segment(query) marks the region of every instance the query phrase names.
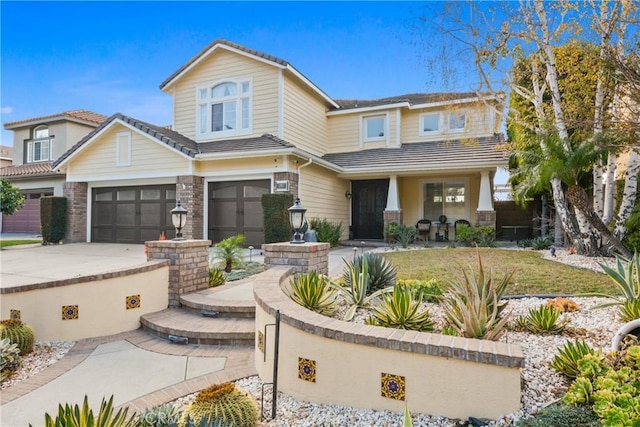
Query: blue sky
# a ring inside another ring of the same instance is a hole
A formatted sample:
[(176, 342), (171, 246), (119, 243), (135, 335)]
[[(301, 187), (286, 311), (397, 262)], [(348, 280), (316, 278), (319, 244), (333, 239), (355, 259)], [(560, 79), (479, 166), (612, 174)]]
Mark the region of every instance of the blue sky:
[[(443, 88), (424, 64), (425, 54), (419, 38), (420, 16), (439, 3), (407, 2), (129, 2), (2, 2), (0, 6), (1, 20), (1, 105), (2, 123), (82, 108), (108, 115), (119, 112), (160, 125), (171, 124), (171, 98), (159, 90), (158, 84), (214, 39), (221, 38), (285, 59), (332, 97), (369, 99), (408, 93), (447, 90), (469, 90), (468, 84)], [(11, 146), (11, 132), (2, 131), (2, 144)]]

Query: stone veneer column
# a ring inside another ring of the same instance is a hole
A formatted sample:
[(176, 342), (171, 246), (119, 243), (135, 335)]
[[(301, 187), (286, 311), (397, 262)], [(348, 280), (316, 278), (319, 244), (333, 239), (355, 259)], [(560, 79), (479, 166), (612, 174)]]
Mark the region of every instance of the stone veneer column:
[(293, 268), (296, 273), (305, 273), (314, 270), (322, 274), (328, 274), (328, 255), (330, 246), (329, 243), (307, 242), (300, 244), (294, 244), (287, 242), (278, 242), (280, 243), (263, 244), (262, 249), (264, 257), (264, 263), (266, 267), (279, 266), (289, 266)]
[(169, 307), (180, 307), (180, 295), (190, 293), (208, 288), (209, 268), (209, 247), (211, 243), (209, 240), (165, 240), (163, 241), (150, 241), (146, 242), (148, 254), (146, 259), (165, 260), (170, 260), (169, 273)]
[(87, 241), (87, 226), (88, 220), (87, 215), (88, 207), (87, 205), (88, 201), (87, 197), (88, 183), (84, 182), (65, 182), (63, 185), (63, 196), (67, 198), (67, 226), (64, 240), (67, 243), (81, 243)]
[(390, 223), (393, 223), (402, 224), (403, 217), (402, 210), (386, 210), (384, 211), (383, 212), (383, 219), (385, 230)]
[(188, 239), (203, 239), (203, 214), (204, 210), (203, 206), (204, 194), (204, 178), (197, 176), (178, 176), (176, 183), (176, 200), (180, 201), (182, 206), (188, 211), (186, 225), (183, 230), (183, 236)]
[(285, 192), (278, 191), (278, 193), (290, 194), (294, 195), (294, 199), (298, 194), (298, 189), (299, 177), (297, 173), (293, 172), (275, 172), (274, 175), (274, 187), (271, 191), (276, 192), (276, 188), (275, 187), (276, 181), (288, 181), (289, 190)]
[(481, 226), (489, 226), (496, 227), (496, 214), (495, 210), (493, 211), (476, 211), (477, 221), (476, 225)]

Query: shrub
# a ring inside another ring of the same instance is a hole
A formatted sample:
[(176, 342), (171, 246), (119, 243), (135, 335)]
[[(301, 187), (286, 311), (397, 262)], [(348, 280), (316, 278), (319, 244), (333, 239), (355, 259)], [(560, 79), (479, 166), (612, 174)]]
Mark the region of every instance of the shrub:
[(120, 408), (114, 415), (113, 410), (113, 394), (107, 402), (103, 397), (97, 416), (94, 416), (93, 410), (89, 406), (86, 394), (81, 409), (77, 404), (72, 407), (68, 403), (63, 407), (61, 403), (58, 408), (58, 414), (54, 420), (47, 412), (45, 415), (45, 427), (56, 427), (63, 426), (86, 427), (100, 426), (109, 427), (126, 427), (134, 425), (135, 413), (127, 419), (128, 408)]
[(616, 305), (620, 305), (619, 317), (625, 322), (633, 320), (636, 312), (634, 308), (634, 303), (630, 303), (625, 306), (626, 301), (635, 301), (640, 300), (640, 256), (636, 251), (630, 260), (617, 256), (616, 259), (616, 269), (612, 268), (604, 264), (600, 264), (601, 267), (618, 288), (622, 295), (612, 295), (604, 293), (590, 293), (585, 295), (603, 297), (612, 299), (614, 302), (599, 305), (593, 308), (601, 308)]
[(16, 343), (11, 343), (8, 338), (3, 338), (0, 342), (0, 380), (3, 380), (7, 375), (7, 371), (11, 371), (15, 369), (19, 364), (20, 358), (19, 359), (20, 350)]
[(361, 256), (358, 264), (355, 259), (353, 263), (344, 260), (347, 265), (345, 281), (344, 287), (333, 283), (330, 285), (339, 291), (349, 306), (348, 310), (344, 314), (343, 319), (349, 321), (354, 317), (357, 308), (366, 306), (371, 300), (387, 292), (393, 291), (390, 287), (377, 290), (369, 295), (371, 277), (369, 273), (369, 265), (368, 261), (369, 257)]
[(418, 232), (415, 226), (409, 225), (401, 224), (396, 227), (395, 233), (395, 238), (402, 248), (406, 248), (415, 240), (418, 235)]
[(330, 281), (329, 277), (320, 274), (316, 271), (311, 271), (307, 273), (296, 275), (290, 282), (290, 291), (288, 295), (293, 301), (302, 306), (323, 315), (332, 316), (335, 312), (337, 303), (336, 299), (337, 291), (333, 288), (329, 286)]
[(553, 237), (549, 236), (545, 237), (539, 236), (531, 240), (531, 242), (530, 246), (537, 250), (544, 250), (549, 248), (554, 245), (553, 244), (554, 242)]
[(325, 242), (330, 244), (330, 247), (337, 247), (339, 243), (342, 233), (342, 223), (335, 224), (330, 222), (326, 219), (319, 219), (315, 218), (310, 220), (310, 225), (311, 229), (315, 230), (317, 235), (318, 242)]
[(490, 271), (486, 278), (479, 251), (477, 251), (478, 263), (478, 269), (476, 273), (467, 274), (466, 270), (462, 270), (464, 279), (458, 282), (449, 281), (448, 292), (442, 299), (442, 306), (447, 320), (452, 327), (456, 329), (460, 335), (465, 337), (492, 340), (498, 340), (506, 330), (506, 326), (509, 316), (502, 314), (508, 302), (499, 302), (514, 272), (507, 273), (499, 280), (493, 280)]
[(439, 303), (443, 292), (439, 284), (436, 279), (424, 280), (400, 279), (397, 284), (407, 287), (412, 290), (414, 295), (422, 294), (423, 301), (427, 301), (433, 303)]
[(561, 403), (551, 405), (538, 411), (533, 417), (519, 420), (516, 425), (518, 427), (542, 427), (565, 426), (600, 427), (601, 425), (599, 418), (591, 408), (587, 406), (569, 406)]
[(392, 294), (384, 294), (378, 304), (374, 305), (373, 310), (373, 316), (366, 320), (367, 324), (408, 330), (425, 331), (433, 331), (433, 323), (430, 318), (428, 310), (420, 310), (422, 301), (422, 293), (415, 295), (410, 288), (399, 285), (394, 285)]
[(242, 249), (241, 245), (244, 243), (245, 239), (244, 235), (240, 234), (225, 239), (213, 246), (213, 257), (221, 260), (222, 265), (224, 265), (224, 272), (230, 273), (233, 267), (242, 264)]
[(186, 408), (181, 417), (179, 426), (202, 425), (203, 420), (207, 420), (205, 425), (217, 425), (221, 427), (233, 427), (237, 426), (250, 427), (258, 426), (258, 410), (257, 405), (253, 398), (237, 388), (234, 383), (223, 383), (225, 384), (213, 385), (199, 392), (196, 396), (195, 400)]
[(250, 262), (243, 265), (243, 269), (239, 270), (234, 270), (229, 273), (225, 273), (226, 280), (229, 282), (237, 280), (257, 274), (261, 273), (266, 269), (263, 263), (254, 262)]
[(495, 245), (495, 231), (494, 227), (488, 226), (474, 226), (460, 225), (455, 236), (457, 241), (468, 246), (476, 245), (481, 246), (482, 242), (484, 245), (491, 244)]
[(292, 233), (288, 210), (293, 204), (293, 196), (290, 194), (281, 194), (274, 193), (270, 194), (262, 194), (261, 201), (263, 212), (263, 220), (265, 239), (265, 243), (270, 243), (290, 241), (292, 237)]
[(136, 427), (168, 427), (176, 425), (180, 418), (179, 409), (171, 404), (162, 404), (164, 405), (149, 409), (137, 416), (136, 420), (137, 424)]
[(579, 375), (578, 363), (580, 359), (587, 355), (600, 355), (600, 350), (596, 351), (585, 342), (578, 340), (567, 342), (559, 351), (551, 363), (551, 367), (558, 372), (570, 378), (575, 378)]
[(226, 277), (224, 272), (222, 269), (216, 268), (210, 268), (209, 271), (209, 279), (208, 284), (210, 288), (224, 285), (226, 281)]
[(543, 305), (536, 308), (530, 309), (527, 316), (518, 318), (516, 321), (516, 325), (521, 328), (525, 329), (534, 334), (561, 334), (566, 328), (568, 321), (568, 319), (559, 322), (561, 312), (550, 306)]
[(33, 350), (35, 339), (35, 335), (33, 329), (18, 319), (9, 319), (0, 321), (0, 339), (8, 338), (11, 343), (15, 343), (20, 350), (20, 354), (23, 355), (29, 353)]
[(350, 286), (350, 280), (352, 279), (351, 268), (352, 266), (356, 271), (360, 271), (364, 260), (368, 262), (368, 271), (369, 285), (366, 293), (372, 292), (392, 286), (396, 283), (397, 277), (397, 268), (390, 263), (384, 256), (376, 253), (367, 252), (357, 257), (351, 262), (346, 261), (347, 267), (343, 274), (344, 281), (347, 286)]
[(41, 231), (44, 244), (45, 243), (57, 243), (64, 239), (66, 231), (67, 198), (63, 197), (48, 196), (40, 197), (40, 205)]

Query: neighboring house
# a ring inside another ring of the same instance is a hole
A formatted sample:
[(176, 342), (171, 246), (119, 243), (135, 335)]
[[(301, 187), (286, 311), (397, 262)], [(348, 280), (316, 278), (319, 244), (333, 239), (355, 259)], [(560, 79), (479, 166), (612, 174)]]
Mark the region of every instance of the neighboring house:
[(157, 239), (161, 231), (171, 238), (174, 234), (169, 212), (178, 199), (189, 212), (184, 236), (216, 242), (233, 234), (244, 233), (247, 244), (258, 245), (264, 241), (261, 195), (275, 191), (299, 196), (309, 218), (323, 218), (345, 225), (343, 238), (382, 239), (385, 223), (394, 222), (414, 225), (422, 217), (436, 221), (445, 214), (449, 223), (465, 218), (473, 224), (495, 224), (491, 182), (498, 167), (507, 167), (507, 158), (494, 147), (504, 141), (499, 131), (503, 98), (500, 94), (449, 93), (433, 94), (412, 94), (375, 100), (341, 100), (331, 98), (288, 62), (224, 40), (216, 40), (168, 77), (159, 88), (173, 97), (173, 125), (170, 130), (117, 113), (108, 119), (54, 162), (53, 169), (66, 175), (65, 195), (69, 198), (70, 214), (67, 241), (134, 242)]
[(8, 146), (0, 145), (0, 168), (5, 168), (3, 167), (11, 166), (13, 163), (13, 147)]
[(40, 233), (40, 219), (39, 200), (41, 196), (62, 196), (66, 176), (51, 169), (52, 162), (58, 158), (78, 141), (105, 121), (109, 117), (84, 110), (74, 110), (46, 116), (5, 123), (3, 128), (13, 131), (13, 165), (0, 169), (0, 177), (9, 179), (26, 197), (24, 206), (11, 216), (2, 216), (2, 232), (17, 232)]

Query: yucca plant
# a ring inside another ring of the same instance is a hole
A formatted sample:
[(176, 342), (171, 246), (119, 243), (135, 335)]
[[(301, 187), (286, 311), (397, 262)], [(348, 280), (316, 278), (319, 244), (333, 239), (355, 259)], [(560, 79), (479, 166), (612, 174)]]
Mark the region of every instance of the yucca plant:
[(347, 267), (344, 272), (343, 277), (346, 284), (350, 287), (351, 273), (352, 268), (360, 272), (363, 260), (366, 260), (368, 264), (368, 270), (369, 284), (367, 292), (372, 292), (392, 286), (396, 283), (397, 277), (397, 268), (393, 265), (382, 255), (375, 253), (367, 252), (355, 258), (352, 262), (345, 260)]
[(327, 276), (320, 274), (317, 271), (313, 270), (307, 273), (296, 275), (290, 282), (290, 290), (287, 295), (295, 302), (306, 308), (326, 316), (333, 316), (337, 307), (337, 299), (336, 301), (337, 292), (334, 288), (330, 286), (330, 280)]
[(127, 419), (128, 408), (120, 408), (114, 415), (113, 406), (113, 394), (107, 402), (103, 397), (98, 414), (95, 417), (93, 411), (89, 406), (86, 394), (81, 409), (76, 403), (73, 407), (67, 403), (64, 407), (60, 404), (58, 408), (58, 413), (55, 419), (51, 417), (47, 412), (45, 415), (45, 427), (59, 427), (63, 426), (84, 427), (92, 427), (96, 426), (105, 427), (127, 427), (135, 425), (135, 413)]
[(400, 285), (395, 284), (392, 294), (383, 294), (378, 304), (373, 307), (373, 315), (366, 320), (367, 324), (408, 330), (425, 331), (433, 331), (433, 323), (429, 315), (429, 310), (420, 310), (422, 301), (422, 293), (414, 295), (411, 289)]
[(527, 316), (518, 318), (516, 321), (516, 325), (527, 330), (532, 333), (537, 334), (560, 334), (566, 330), (568, 319), (560, 320), (561, 312), (552, 306), (538, 306), (540, 307), (530, 309)]
[(568, 341), (558, 352), (551, 363), (551, 367), (558, 372), (570, 378), (575, 378), (579, 376), (580, 370), (577, 363), (586, 355), (593, 355), (600, 356), (601, 352), (600, 349), (596, 350), (591, 347), (583, 340)]
[(370, 280), (368, 257), (362, 256), (359, 263), (344, 260), (347, 265), (348, 278), (343, 286), (333, 283), (330, 285), (340, 293), (349, 306), (343, 317), (344, 320), (349, 321), (353, 318), (357, 309), (366, 306), (373, 299), (385, 293), (393, 291), (391, 287), (381, 289), (369, 294)]
[(626, 322), (633, 320), (638, 317), (628, 317), (635, 315), (637, 310), (633, 310), (633, 302), (625, 308), (626, 301), (635, 301), (640, 300), (640, 256), (636, 251), (631, 259), (626, 259), (616, 255), (616, 267), (615, 269), (603, 264), (600, 265), (607, 275), (612, 279), (614, 283), (621, 292), (622, 295), (614, 295), (603, 293), (589, 293), (584, 295), (609, 298), (615, 301), (599, 305), (593, 308), (602, 308), (615, 305), (622, 306), (619, 312), (620, 319)]
[(626, 322), (629, 322), (636, 319), (640, 319), (640, 299), (633, 300), (625, 300), (619, 310), (619, 315), (622, 320)]
[(209, 282), (208, 280), (209, 287), (215, 287), (224, 285), (226, 281), (226, 276), (223, 270), (218, 268), (209, 268)]
[(499, 339), (505, 331), (509, 316), (502, 313), (508, 302), (499, 302), (514, 272), (507, 273), (499, 280), (493, 280), (491, 273), (485, 275), (479, 251), (477, 249), (478, 267), (477, 272), (469, 274), (463, 269), (464, 280), (458, 282), (448, 281), (447, 293), (442, 299), (442, 306), (449, 324), (457, 330), (462, 337), (495, 340)]

